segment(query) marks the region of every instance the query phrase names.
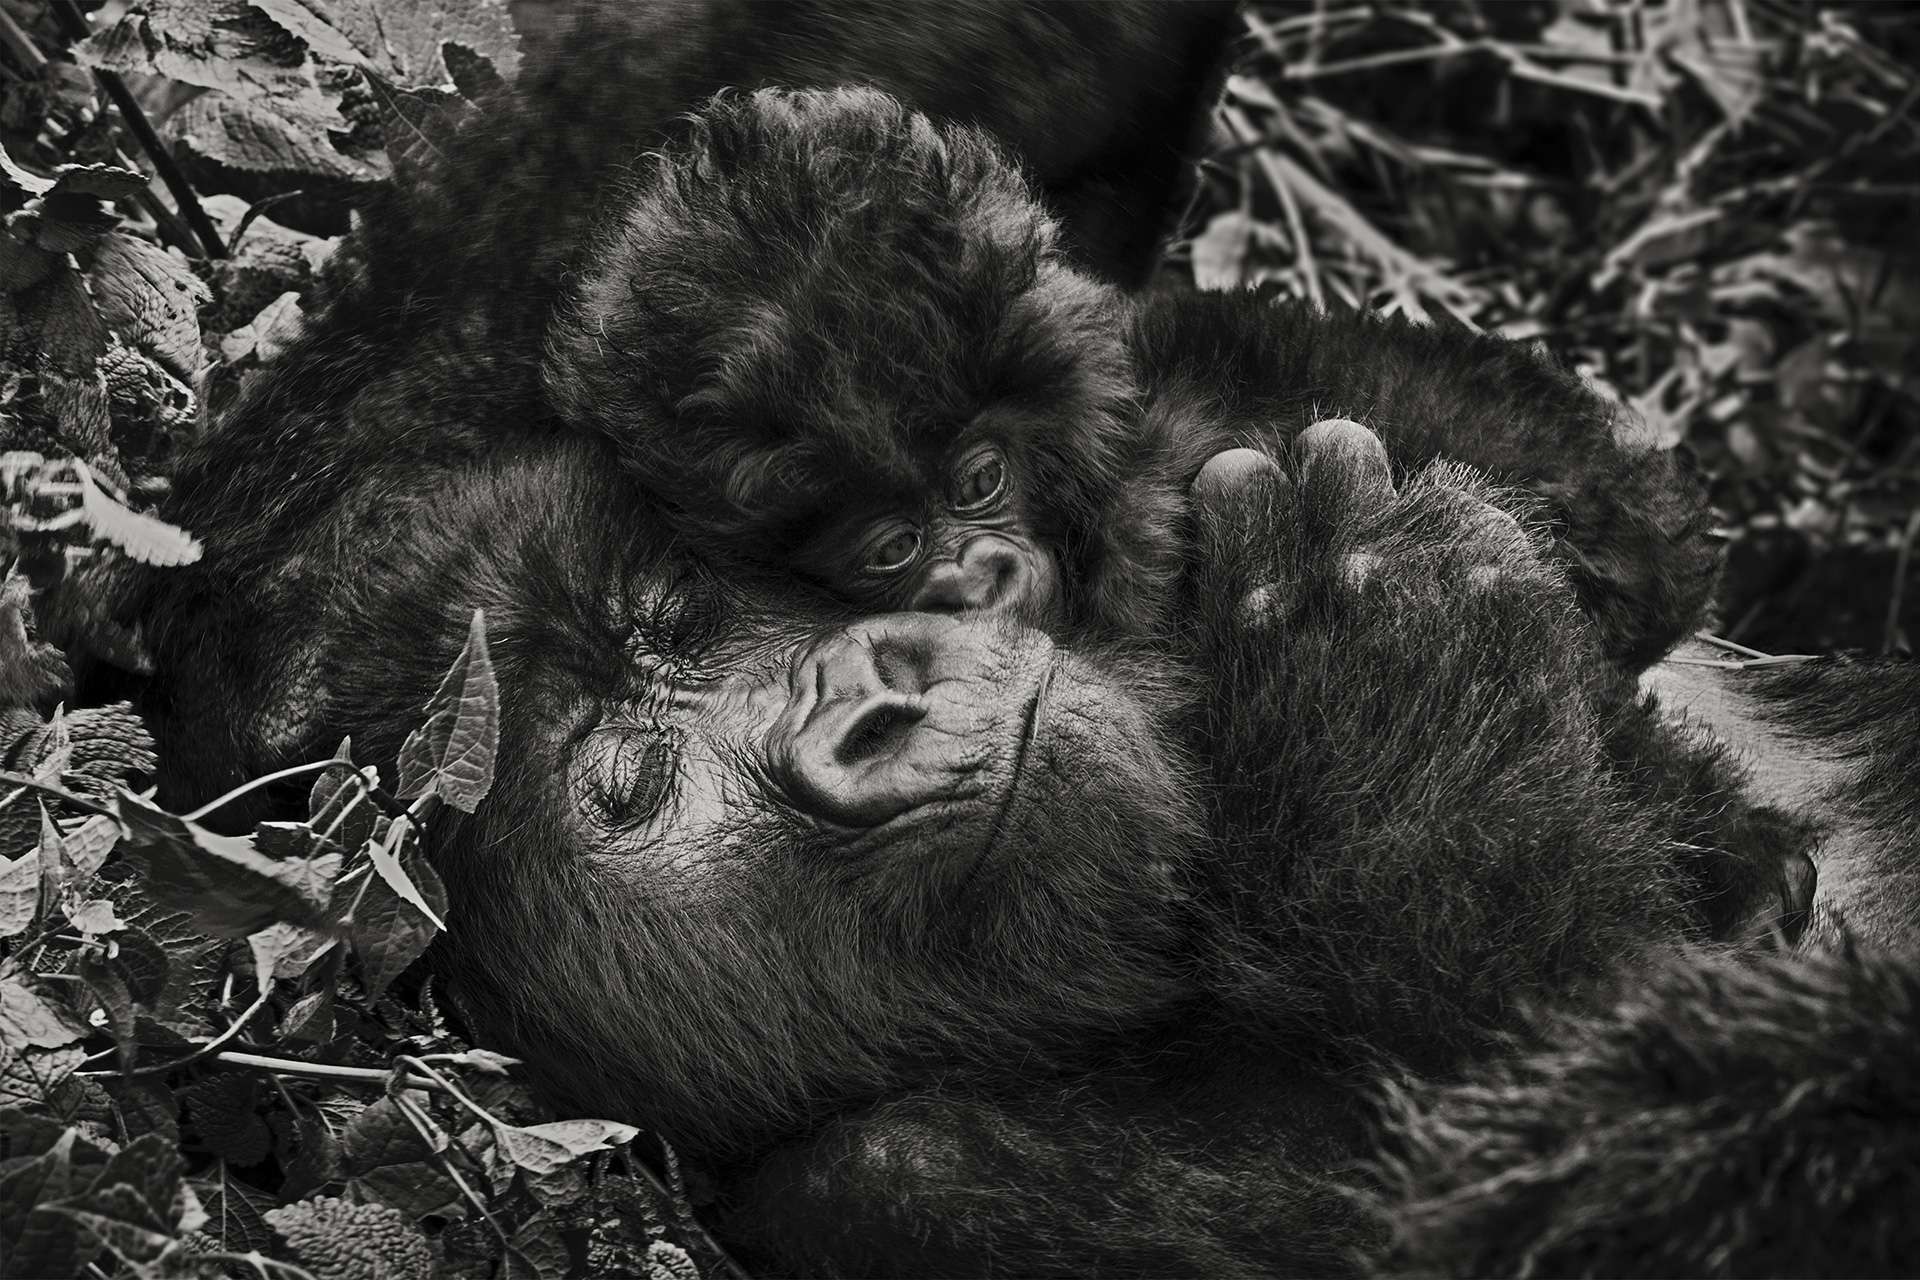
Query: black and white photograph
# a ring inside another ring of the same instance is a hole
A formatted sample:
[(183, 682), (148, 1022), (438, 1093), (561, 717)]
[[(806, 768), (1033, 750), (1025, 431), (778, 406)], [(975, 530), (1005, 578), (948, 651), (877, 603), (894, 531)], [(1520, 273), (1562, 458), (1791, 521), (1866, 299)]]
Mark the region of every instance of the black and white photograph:
[(0, 1278), (27, 1280), (766, 1280), (779, 1277), (1920, 1278), (1920, 5), (1900, 0), (0, 0)]

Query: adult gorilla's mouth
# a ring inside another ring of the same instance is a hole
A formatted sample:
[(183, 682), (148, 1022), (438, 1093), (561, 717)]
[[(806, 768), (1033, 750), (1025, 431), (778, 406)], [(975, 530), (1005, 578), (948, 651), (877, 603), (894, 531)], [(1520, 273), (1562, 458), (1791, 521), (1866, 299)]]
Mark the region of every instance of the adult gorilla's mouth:
[(962, 894), (981, 869), (991, 859), (999, 845), (1014, 808), (1020, 801), (1021, 786), (1029, 754), (1045, 724), (1050, 690), (1059, 664), (1058, 653), (1052, 653), (1042, 670), (1026, 709), (1022, 729), (1009, 770), (1005, 792), (983, 844), (972, 865), (961, 879), (959, 889)]

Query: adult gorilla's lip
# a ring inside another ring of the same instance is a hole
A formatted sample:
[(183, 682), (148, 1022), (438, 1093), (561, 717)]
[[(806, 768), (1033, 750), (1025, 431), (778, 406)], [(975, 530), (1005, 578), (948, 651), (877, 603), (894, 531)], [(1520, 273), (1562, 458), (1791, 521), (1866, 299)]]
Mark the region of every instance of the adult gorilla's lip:
[(980, 852), (961, 883), (962, 892), (993, 855), (999, 844), (1019, 795), (1029, 753), (1045, 723), (1048, 696), (1059, 661), (1058, 653), (1050, 651), (1025, 712), (1022, 731), (1009, 772), (1005, 793)]

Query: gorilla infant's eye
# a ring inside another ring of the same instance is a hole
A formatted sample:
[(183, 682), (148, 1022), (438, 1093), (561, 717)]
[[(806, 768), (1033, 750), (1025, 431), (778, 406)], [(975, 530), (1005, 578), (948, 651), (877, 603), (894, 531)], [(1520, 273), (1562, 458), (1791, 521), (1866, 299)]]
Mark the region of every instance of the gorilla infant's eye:
[(899, 524), (887, 526), (868, 542), (861, 566), (866, 573), (891, 574), (908, 567), (918, 556), (921, 543), (920, 530), (910, 525)]
[(1006, 486), (1006, 466), (1000, 452), (991, 445), (969, 453), (955, 470), (953, 500), (954, 510), (964, 512), (985, 509), (1000, 500)]

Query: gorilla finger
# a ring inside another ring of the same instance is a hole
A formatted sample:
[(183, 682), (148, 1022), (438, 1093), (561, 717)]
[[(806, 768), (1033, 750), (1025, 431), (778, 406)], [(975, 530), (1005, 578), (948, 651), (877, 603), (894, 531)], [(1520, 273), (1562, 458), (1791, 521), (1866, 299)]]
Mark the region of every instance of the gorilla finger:
[(1330, 468), (1358, 493), (1381, 497), (1393, 491), (1390, 465), (1386, 449), (1376, 434), (1362, 425), (1347, 419), (1328, 419), (1314, 423), (1301, 432), (1294, 442), (1295, 455), (1303, 484), (1310, 483), (1315, 473)]
[(1253, 448), (1239, 447), (1218, 452), (1204, 464), (1190, 487), (1191, 498), (1197, 503), (1213, 505), (1231, 496), (1242, 494), (1263, 478), (1275, 487), (1277, 499), (1286, 497), (1291, 485), (1286, 473), (1271, 457)]

